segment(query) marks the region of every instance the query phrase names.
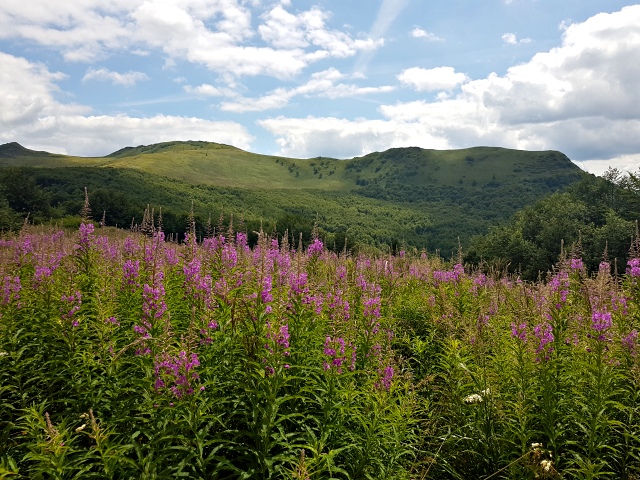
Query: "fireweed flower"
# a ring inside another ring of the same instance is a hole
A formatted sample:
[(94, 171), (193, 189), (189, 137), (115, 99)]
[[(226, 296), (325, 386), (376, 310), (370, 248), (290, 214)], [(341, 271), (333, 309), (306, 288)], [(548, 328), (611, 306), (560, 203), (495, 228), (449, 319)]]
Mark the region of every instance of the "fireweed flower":
[(238, 259), (237, 252), (233, 244), (225, 244), (222, 250), (222, 262), (225, 268), (229, 269), (234, 267), (237, 265)]
[(130, 286), (135, 288), (139, 286), (138, 280), (139, 276), (140, 265), (140, 261), (138, 260), (133, 261), (129, 259), (124, 262), (123, 267), (123, 286)]
[(622, 345), (628, 349), (631, 354), (635, 356), (636, 352), (638, 335), (638, 330), (634, 329), (627, 335), (622, 338)]
[(0, 300), (3, 305), (7, 305), (13, 300), (20, 300), (21, 283), (20, 278), (16, 276), (14, 277), (9, 276), (5, 276), (2, 283), (1, 295)]
[[(143, 285), (143, 299), (141, 325), (134, 325), (134, 331), (140, 336), (146, 338), (150, 337), (156, 320), (162, 318), (167, 309), (167, 306), (164, 300), (165, 294), (164, 286), (162, 282), (163, 278), (163, 272), (155, 272), (154, 281), (152, 285), (146, 284)], [(142, 342), (142, 347), (135, 351), (136, 355), (145, 355), (152, 351)]]
[[(265, 371), (268, 376), (275, 374), (275, 369), (273, 365), (278, 365), (282, 362), (283, 358), (289, 357), (290, 353), (290, 346), (289, 342), (290, 336), (288, 329), (288, 324), (284, 324), (279, 326), (268, 322), (266, 323), (267, 330), (266, 337), (267, 341), (264, 346), (268, 358), (263, 358), (263, 363), (267, 364), (265, 367)], [(289, 364), (285, 364), (283, 368), (289, 368)]]
[(350, 317), (350, 305), (348, 301), (344, 298), (342, 290), (339, 289), (333, 293), (329, 292), (327, 295), (326, 302), (328, 305), (329, 312), (329, 316), (331, 320), (341, 319), (347, 321)]
[(606, 333), (608, 329), (612, 326), (612, 318), (611, 313), (604, 311), (602, 312), (594, 311), (592, 315), (592, 328), (598, 335), (597, 339), (600, 341), (606, 340)]
[(380, 390), (383, 389), (389, 391), (391, 387), (394, 374), (394, 369), (390, 366), (386, 366), (385, 368), (378, 371), (380, 376), (379, 380), (375, 383), (375, 387)]
[(156, 272), (153, 283), (152, 285), (144, 284), (143, 289), (143, 305), (142, 309), (143, 313), (143, 318), (152, 321), (155, 319), (161, 318), (166, 311), (167, 306), (164, 300), (165, 292), (163, 281), (163, 272)]
[(538, 354), (536, 361), (539, 362), (543, 359), (548, 361), (550, 352), (553, 352), (553, 348), (549, 346), (554, 340), (554, 336), (552, 332), (552, 327), (548, 322), (544, 322), (535, 326), (533, 334), (538, 341), (538, 344), (536, 348), (536, 354)]
[(63, 295), (60, 300), (66, 304), (60, 307), (61, 317), (64, 320), (69, 320), (74, 328), (79, 326), (78, 320), (73, 318), (76, 313), (80, 310), (82, 303), (82, 294), (78, 291), (68, 296)]
[(263, 279), (262, 284), (261, 299), (263, 303), (269, 303), (273, 301), (273, 297), (271, 293), (272, 289), (272, 276), (265, 276)]
[(316, 238), (315, 238), (312, 243), (307, 249), (307, 253), (309, 257), (315, 256), (319, 256), (323, 251), (323, 243), (320, 239)]
[(517, 325), (513, 321), (511, 324), (511, 335), (513, 338), (517, 338), (525, 344), (527, 340), (527, 324), (528, 323), (524, 322)]
[(581, 258), (572, 258), (570, 261), (570, 269), (574, 271), (579, 271), (584, 270), (584, 264)]
[(464, 267), (458, 263), (453, 268), (451, 271), (433, 271), (433, 278), (437, 285), (439, 283), (457, 283), (462, 275), (464, 274)]
[(627, 266), (626, 273), (632, 277), (636, 278), (640, 276), (640, 258), (632, 258), (634, 259), (630, 259), (627, 263)]
[(345, 344), (345, 340), (341, 337), (337, 337), (333, 340), (331, 336), (327, 336), (324, 345), (323, 353), (326, 357), (323, 363), (323, 369), (326, 371), (334, 371), (339, 374), (342, 373), (342, 369), (348, 360), (350, 361), (348, 367), (352, 372), (355, 368), (356, 356), (356, 347), (351, 344)]
[(564, 271), (560, 271), (553, 277), (549, 283), (552, 292), (559, 294), (559, 303), (556, 304), (556, 308), (558, 309), (562, 308), (562, 304), (566, 302), (569, 291), (569, 287), (570, 285), (568, 272)]
[[(156, 392), (160, 393), (164, 390), (168, 390), (175, 398), (179, 399), (193, 394), (199, 380), (200, 376), (194, 369), (200, 365), (199, 359), (196, 353), (191, 353), (189, 356), (183, 349), (175, 358), (166, 353), (156, 357), (154, 364), (154, 370), (156, 379), (154, 386)], [(202, 390), (201, 386), (198, 390)]]
[(127, 237), (124, 241), (123, 246), (123, 253), (128, 256), (135, 256), (140, 249), (141, 248), (131, 237)]
[(78, 244), (78, 248), (85, 251), (89, 249), (93, 240), (93, 235), (95, 227), (92, 223), (84, 224), (86, 223), (81, 223), (79, 229)]

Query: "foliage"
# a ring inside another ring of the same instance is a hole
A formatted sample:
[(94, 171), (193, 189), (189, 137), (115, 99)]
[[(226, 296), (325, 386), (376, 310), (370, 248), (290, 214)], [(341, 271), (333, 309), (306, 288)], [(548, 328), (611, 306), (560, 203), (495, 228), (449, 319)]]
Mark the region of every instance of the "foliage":
[[(394, 149), (349, 160), (339, 160), (327, 158), (295, 159), (252, 154), (230, 146), (204, 142), (169, 142), (154, 145), (126, 148), (105, 157), (82, 158), (33, 152), (14, 144), (0, 145), (0, 165), (18, 172), (36, 185), (24, 199), (46, 198), (50, 211), (39, 213), (34, 209), (13, 209), (24, 214), (32, 212), (30, 219), (40, 223), (52, 217), (58, 219), (78, 215), (84, 188), (88, 187), (96, 221), (104, 214), (106, 225), (124, 227), (140, 222), (147, 205), (157, 213), (161, 207), (166, 235), (182, 238), (187, 226), (187, 212), (193, 203), (197, 225), (204, 226), (212, 215), (214, 227), (222, 213), (226, 230), (233, 214), (236, 225), (242, 220), (254, 245), (261, 223), (265, 231), (282, 235), (287, 231), (297, 244), (300, 233), (306, 246), (311, 240), (309, 234), (315, 224), (324, 233), (327, 246), (339, 252), (346, 248), (350, 251), (397, 251), (402, 245), (441, 252), (445, 257), (454, 254), (460, 245), (466, 249), (472, 236), (485, 233), (490, 225), (505, 221), (519, 209), (579, 180), (584, 174), (563, 155), (557, 152), (530, 152), (484, 147), (446, 151), (425, 150), (417, 148)], [(198, 235), (202, 238), (206, 233), (200, 228)]]
[(248, 246), (246, 234), (212, 236), (197, 244), (192, 229), (182, 245), (166, 241), (157, 229), (152, 237), (101, 228), (83, 221), (76, 233), (28, 228), (0, 242), (0, 474), (8, 478), (415, 478), (636, 478), (640, 471), (638, 399), (638, 314), (640, 307), (640, 258), (630, 258), (625, 275), (613, 276), (611, 263), (600, 263), (597, 274), (590, 276), (582, 259), (574, 255), (558, 264), (546, 282), (526, 283), (515, 277), (491, 277), (421, 254), (404, 252), (380, 257), (339, 255), (327, 251), (318, 237), (303, 251), (261, 233), (254, 249)]
[(606, 260), (619, 267), (623, 266), (636, 231), (636, 223), (639, 219), (640, 195), (606, 179), (591, 176), (572, 186), (562, 193), (555, 193), (516, 213), (506, 225), (494, 227), (484, 236), (474, 238), (466, 257), (467, 261), (477, 263), (485, 262), (496, 268), (505, 268), (510, 272), (518, 272), (526, 279), (533, 280), (549, 271), (558, 257), (570, 253), (581, 255), (589, 271), (596, 271), (601, 261)]

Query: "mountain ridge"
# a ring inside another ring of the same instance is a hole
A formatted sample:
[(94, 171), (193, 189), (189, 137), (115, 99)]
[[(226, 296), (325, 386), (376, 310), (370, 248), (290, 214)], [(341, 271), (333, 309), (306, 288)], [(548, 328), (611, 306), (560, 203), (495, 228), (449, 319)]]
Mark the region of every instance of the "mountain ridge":
[[(104, 157), (76, 157), (35, 152), (14, 143), (0, 146), (0, 174), (8, 184), (15, 183), (8, 168), (23, 169), (23, 178), (30, 177), (51, 205), (40, 214), (45, 218), (77, 214), (82, 206), (84, 187), (88, 187), (92, 208), (104, 214), (107, 225), (130, 225), (132, 217), (139, 218), (148, 203), (163, 208), (164, 223), (168, 232), (183, 233), (186, 220), (181, 220), (195, 198), (195, 211), (202, 225), (210, 215), (227, 214), (246, 219), (249, 231), (260, 229), (261, 222), (282, 234), (286, 230), (310, 234), (315, 221), (329, 240), (378, 246), (383, 249), (403, 242), (417, 247), (450, 251), (457, 249), (459, 239), (463, 245), (474, 235), (485, 233), (490, 227), (507, 221), (516, 211), (590, 176), (558, 151), (527, 151), (485, 146), (453, 150), (435, 150), (416, 147), (394, 148), (344, 160), (325, 157), (302, 159), (256, 154), (223, 144), (193, 141), (189, 142), (169, 142), (119, 149)], [(17, 197), (22, 186), (14, 184)]]

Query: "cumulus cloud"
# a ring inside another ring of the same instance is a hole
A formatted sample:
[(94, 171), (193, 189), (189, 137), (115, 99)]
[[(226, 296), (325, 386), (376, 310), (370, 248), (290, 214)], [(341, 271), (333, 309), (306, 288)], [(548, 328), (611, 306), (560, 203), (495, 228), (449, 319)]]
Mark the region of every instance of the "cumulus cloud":
[(451, 90), (464, 82), (468, 79), (466, 75), (462, 73), (456, 73), (453, 67), (440, 67), (429, 69), (425, 69), (416, 67), (403, 70), (397, 77), (400, 82), (413, 88), (418, 91), (426, 91)]
[[(640, 123), (637, 108), (640, 103), (640, 62), (636, 61), (640, 47), (640, 5), (633, 5), (611, 14), (599, 14), (583, 22), (569, 25), (564, 32), (561, 45), (547, 52), (539, 53), (525, 63), (509, 68), (505, 75), (490, 74), (487, 78), (468, 81), (459, 86), (461, 92), (450, 96), (440, 96), (435, 100), (425, 99), (380, 106), (379, 110), (384, 120), (355, 120), (311, 117), (294, 119), (281, 117), (262, 121), (260, 125), (276, 136), (282, 153), (305, 157), (335, 154), (337, 144), (351, 155), (398, 145), (414, 145), (431, 148), (460, 148), (478, 145), (496, 145), (513, 148), (537, 150), (555, 149), (586, 165), (592, 160), (629, 163), (640, 150)], [(450, 88), (461, 83), (452, 69), (439, 70), (453, 80), (436, 85), (434, 73), (416, 68), (403, 71), (398, 78), (405, 84), (427, 91), (439, 88)]]
[(44, 65), (29, 62), (25, 59), (0, 52), (0, 143), (17, 141), (30, 148), (47, 150), (59, 153), (71, 152), (76, 155), (103, 155), (127, 145), (133, 145), (173, 140), (206, 140), (230, 144), (242, 148), (249, 148), (253, 138), (242, 125), (234, 122), (216, 122), (195, 118), (159, 115), (145, 118), (136, 118), (125, 115), (107, 116), (90, 116), (91, 109), (85, 106), (59, 102), (56, 97), (59, 92), (56, 82), (65, 78), (63, 74), (49, 71)]
[(93, 69), (95, 68), (89, 68), (83, 77), (83, 81), (93, 80), (104, 81), (108, 81), (115, 85), (134, 86), (139, 81), (149, 80), (149, 78), (145, 73), (133, 71), (130, 71), (126, 73), (120, 73), (109, 70), (105, 68)]
[(505, 44), (510, 45), (516, 45), (520, 43), (524, 43), (525, 44), (530, 43), (533, 41), (529, 38), (524, 38), (518, 39), (516, 35), (513, 33), (506, 33), (502, 35), (502, 39)]
[(25, 59), (0, 52), (0, 134), (10, 139), (13, 132), (26, 125), (37, 123), (42, 117), (60, 114), (66, 115), (87, 112), (87, 107), (71, 104), (62, 104), (56, 100), (55, 95), (59, 91), (55, 82), (63, 79), (67, 76), (59, 72), (50, 72), (43, 64), (32, 63)]
[(435, 41), (439, 42), (444, 40), (443, 39), (430, 32), (428, 32), (418, 27), (416, 27), (411, 31), (410, 35), (415, 38), (421, 38), (425, 39), (429, 41)]
[(110, 51), (121, 49), (128, 45), (132, 32), (125, 13), (131, 8), (141, 4), (143, 0), (112, 0), (101, 2), (94, 0), (81, 1), (75, 0), (54, 3), (46, 0), (32, 0), (28, 2), (1, 2), (0, 7), (0, 38), (24, 38), (60, 51), (64, 58), (71, 61), (93, 61), (106, 55)]
[(429, 145), (433, 148), (449, 148), (450, 144), (444, 139), (433, 136), (425, 127), (417, 123), (409, 124), (392, 121), (359, 119), (353, 121), (330, 117), (285, 118), (281, 116), (276, 118), (259, 120), (258, 124), (276, 136), (281, 154), (295, 157), (328, 156), (338, 158), (346, 158), (395, 147), (402, 147), (410, 145), (419, 146)]
[(143, 118), (136, 118), (125, 115), (107, 116), (89, 116), (71, 115), (67, 116), (44, 117), (36, 124), (32, 124), (18, 132), (12, 139), (34, 149), (50, 149), (59, 153), (71, 152), (75, 155), (92, 156), (108, 154), (124, 146), (131, 146), (168, 141), (201, 140), (229, 144), (245, 149), (250, 148), (252, 138), (243, 126), (234, 122), (217, 122), (189, 117), (159, 115)]
[[(167, 57), (167, 66), (177, 59), (203, 65), (223, 76), (245, 76), (266, 75), (278, 78), (289, 78), (298, 74), (311, 63), (327, 58), (344, 58), (377, 48), (384, 43), (382, 39), (355, 37), (345, 32), (328, 28), (329, 13), (317, 7), (294, 15), (285, 9), (291, 8), (290, 2), (282, 2), (272, 7), (261, 17), (262, 23), (255, 29), (252, 23), (252, 11), (260, 8), (259, 1), (224, 0), (70, 0), (57, 4), (44, 0), (34, 0), (30, 2), (4, 2), (0, 4), (0, 38), (20, 38), (30, 40), (60, 52), (67, 61), (92, 62), (116, 53), (126, 51), (145, 55), (154, 50), (163, 52)], [(258, 33), (263, 43), (255, 42)]]

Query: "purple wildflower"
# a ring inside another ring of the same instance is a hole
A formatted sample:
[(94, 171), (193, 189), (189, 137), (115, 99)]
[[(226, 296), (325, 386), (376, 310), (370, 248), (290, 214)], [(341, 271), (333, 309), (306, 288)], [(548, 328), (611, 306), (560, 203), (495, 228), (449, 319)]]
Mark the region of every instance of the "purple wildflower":
[(386, 366), (383, 370), (379, 370), (380, 378), (375, 384), (376, 389), (384, 389), (388, 391), (390, 390), (392, 384), (392, 380), (394, 375), (394, 369), (390, 366)]
[(594, 311), (592, 315), (592, 328), (598, 335), (599, 333), (598, 340), (604, 340), (604, 335), (607, 330), (612, 326), (612, 318), (611, 313), (607, 312), (602, 312)]
[(261, 298), (263, 303), (268, 303), (273, 301), (273, 297), (271, 293), (272, 287), (272, 276), (265, 276), (263, 280), (262, 285)]
[(584, 269), (584, 264), (581, 258), (572, 258), (570, 261), (570, 269), (574, 271), (580, 271)]
[(131, 261), (133, 260), (126, 260), (123, 266), (123, 281), (124, 285), (135, 287), (139, 286), (138, 282), (140, 265), (140, 260)]
[(13, 300), (19, 300), (20, 296), (19, 293), (21, 290), (21, 282), (19, 277), (4, 276), (3, 283), (2, 282), (1, 301), (2, 305), (7, 305)]
[(622, 345), (627, 348), (632, 355), (636, 355), (637, 342), (638, 336), (638, 332), (635, 328), (627, 335), (622, 338)]
[(553, 350), (553, 348), (548, 346), (550, 344), (554, 341), (554, 336), (552, 332), (552, 327), (548, 322), (544, 322), (539, 324), (534, 327), (534, 335), (538, 341), (538, 345), (536, 348), (536, 353), (538, 356), (535, 360), (539, 362), (542, 359), (549, 360), (549, 355)]
[(332, 370), (339, 374), (342, 373), (342, 368), (349, 358), (350, 361), (349, 370), (355, 370), (356, 352), (356, 348), (351, 344), (346, 344), (344, 339), (338, 336), (334, 340), (331, 336), (327, 336), (324, 345), (323, 353), (328, 358), (323, 361), (323, 368), (325, 371)]
[(77, 319), (73, 318), (76, 313), (80, 310), (82, 303), (82, 293), (78, 291), (68, 296), (63, 295), (60, 299), (68, 305), (60, 307), (61, 318), (66, 320), (70, 320), (73, 327), (79, 326), (79, 323)]
[(200, 365), (199, 359), (196, 353), (192, 353), (189, 355), (183, 350), (175, 357), (166, 354), (156, 357), (154, 368), (156, 378), (155, 385), (155, 390), (159, 392), (166, 387), (174, 397), (179, 399), (194, 393), (194, 387), (200, 378), (199, 374), (194, 369)]
[(82, 222), (79, 228), (79, 232), (78, 245), (81, 250), (87, 250), (91, 245), (93, 238), (93, 233), (95, 228), (92, 223), (86, 224)]
[(312, 243), (308, 248), (307, 252), (309, 257), (320, 255), (323, 251), (323, 243), (320, 239), (316, 238), (315, 238)]
[(511, 324), (511, 336), (518, 339), (524, 343), (526, 343), (527, 339), (527, 324), (528, 323), (524, 322), (519, 325), (515, 325), (517, 324), (513, 322)]
[(640, 258), (632, 258), (634, 259), (630, 259), (627, 263), (628, 267), (626, 271), (626, 273), (632, 277), (640, 277)]

